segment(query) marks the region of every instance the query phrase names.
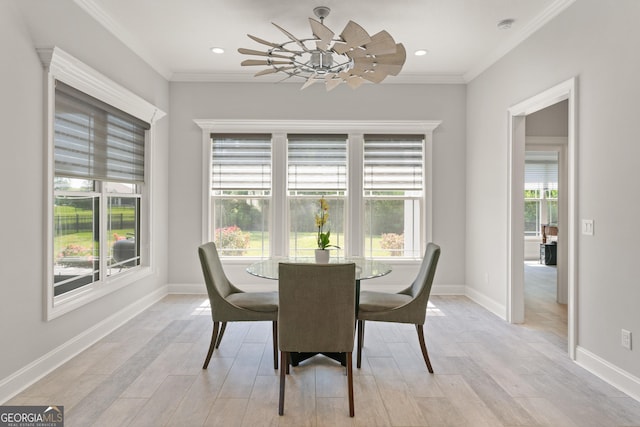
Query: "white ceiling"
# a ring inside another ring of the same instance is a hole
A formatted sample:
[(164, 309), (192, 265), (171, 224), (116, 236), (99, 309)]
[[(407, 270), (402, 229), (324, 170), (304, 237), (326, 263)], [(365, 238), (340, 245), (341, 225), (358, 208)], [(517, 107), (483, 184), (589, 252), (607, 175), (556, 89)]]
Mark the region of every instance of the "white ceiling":
[[(311, 38), (308, 20), (316, 6), (329, 6), (332, 12), (323, 23), (338, 35), (349, 20), (355, 21), (371, 34), (386, 30), (407, 49), (407, 60), (400, 75), (386, 78), (385, 83), (459, 83), (468, 82), (568, 6), (575, 0), (315, 0), (236, 0), (230, 1), (210, 0), (73, 0), (165, 77), (173, 81), (272, 81), (274, 76), (252, 77), (261, 67), (241, 67), (240, 62), (245, 59), (257, 59), (236, 52), (241, 47), (265, 51), (267, 47), (247, 38), (248, 33), (279, 44), (288, 40), (271, 22), (276, 23), (299, 38)], [(497, 22), (509, 18), (516, 20), (509, 30), (497, 29)], [(225, 54), (215, 55), (209, 49), (215, 46), (225, 48)], [(421, 57), (414, 56), (413, 51), (424, 48), (430, 53)]]

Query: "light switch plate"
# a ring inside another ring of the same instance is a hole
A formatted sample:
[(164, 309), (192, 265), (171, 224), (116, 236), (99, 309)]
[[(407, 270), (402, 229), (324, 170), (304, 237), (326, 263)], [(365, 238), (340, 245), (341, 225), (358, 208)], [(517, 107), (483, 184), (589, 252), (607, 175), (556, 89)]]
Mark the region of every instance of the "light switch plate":
[(631, 350), (631, 338), (632, 336), (630, 331), (623, 329), (621, 331), (621, 345), (625, 348)]
[(582, 234), (584, 235), (588, 235), (592, 236), (594, 233), (594, 220), (590, 219), (583, 219), (582, 222)]

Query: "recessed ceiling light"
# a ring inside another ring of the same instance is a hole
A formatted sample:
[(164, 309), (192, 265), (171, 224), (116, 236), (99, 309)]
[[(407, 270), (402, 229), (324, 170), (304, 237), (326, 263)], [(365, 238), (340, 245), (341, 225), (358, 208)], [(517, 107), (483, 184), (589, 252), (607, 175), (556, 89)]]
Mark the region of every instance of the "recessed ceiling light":
[(508, 19), (504, 19), (498, 22), (497, 27), (500, 29), (505, 30), (510, 29), (515, 20), (510, 18)]
[(211, 50), (213, 53), (220, 54), (224, 53), (224, 49), (219, 47), (212, 47)]
[(421, 50), (416, 50), (414, 53), (415, 56), (423, 56), (427, 54), (428, 52), (428, 51), (424, 49), (419, 49)]

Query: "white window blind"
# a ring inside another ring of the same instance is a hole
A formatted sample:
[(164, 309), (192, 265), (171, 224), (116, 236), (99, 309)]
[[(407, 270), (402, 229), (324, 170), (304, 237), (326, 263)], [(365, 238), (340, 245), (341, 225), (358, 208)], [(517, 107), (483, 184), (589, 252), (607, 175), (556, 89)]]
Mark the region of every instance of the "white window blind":
[(212, 188), (214, 193), (225, 194), (234, 190), (260, 192), (266, 195), (271, 191), (271, 134), (212, 134)]
[(133, 183), (144, 183), (145, 131), (151, 128), (149, 124), (59, 81), (56, 81), (55, 94), (54, 147), (55, 175), (65, 177)]
[(525, 160), (525, 190), (558, 190), (558, 165), (557, 161), (535, 160)]
[(383, 194), (400, 191), (421, 191), (423, 187), (423, 181), (424, 157), (423, 153), (424, 137), (420, 135), (364, 135), (364, 190), (366, 195)]
[(290, 193), (302, 191), (345, 192), (347, 188), (347, 135), (288, 135), (288, 189)]

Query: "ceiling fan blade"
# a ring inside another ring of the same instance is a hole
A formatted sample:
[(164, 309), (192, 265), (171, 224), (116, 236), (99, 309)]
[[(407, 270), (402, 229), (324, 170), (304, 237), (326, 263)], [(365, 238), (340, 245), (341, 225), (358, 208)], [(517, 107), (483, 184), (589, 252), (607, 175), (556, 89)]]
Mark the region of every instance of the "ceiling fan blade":
[(344, 54), (348, 52), (350, 48), (349, 47), (346, 43), (337, 41), (338, 42), (335, 42), (332, 48), (336, 53), (340, 54)]
[(372, 55), (376, 55), (391, 54), (395, 53), (397, 49), (396, 44), (392, 36), (388, 32), (383, 30), (376, 34), (371, 37), (371, 41), (365, 45), (366, 53)]
[(275, 73), (279, 71), (277, 68), (268, 68), (263, 70), (262, 70), (254, 74), (254, 77)]
[(353, 66), (350, 71), (354, 74), (361, 74), (367, 71), (373, 71), (375, 66), (376, 59), (369, 57), (357, 57), (353, 59)]
[(265, 40), (249, 34), (247, 34), (248, 37), (257, 42), (268, 46), (273, 47), (275, 48), (280, 46), (279, 44), (271, 42)]
[(400, 67), (405, 64), (406, 58), (406, 52), (404, 46), (400, 43), (396, 45), (396, 52), (391, 54), (377, 55), (375, 61), (380, 64), (395, 65), (399, 65)]
[(277, 54), (273, 54), (269, 52), (265, 52), (256, 50), (242, 48), (238, 48), (238, 52), (242, 54), (251, 55), (265, 56), (279, 58), (287, 59), (291, 59), (291, 57), (284, 55)]
[(261, 60), (245, 60), (241, 62), (241, 66), (248, 66), (269, 65), (278, 65), (291, 64), (291, 62), (289, 61), (281, 61)]
[(332, 78), (334, 79), (327, 80), (325, 84), (327, 92), (332, 90), (340, 84), (343, 80), (339, 78)]
[(344, 41), (349, 49), (351, 49), (365, 45), (371, 42), (371, 39), (368, 33), (358, 24), (352, 21), (349, 21), (342, 32), (341, 37)]
[(294, 71), (290, 73), (285, 73), (286, 75), (287, 76), (275, 83), (280, 83), (284, 81), (289, 79), (290, 78), (295, 76), (296, 77), (302, 77), (300, 76), (299, 76), (299, 72), (295, 71)]
[(361, 77), (357, 76), (350, 76), (348, 79), (344, 79), (348, 86), (352, 88), (350, 89), (356, 89), (366, 81)]
[(309, 18), (310, 25), (314, 36), (320, 40), (316, 42), (317, 48), (323, 51), (327, 50), (334, 36), (334, 32), (320, 22), (312, 18)]
[[(367, 56), (368, 53), (366, 49), (360, 48), (355, 48), (355, 49), (345, 52), (345, 55), (352, 59)], [(395, 45), (394, 48), (395, 50)]]
[(302, 90), (310, 86), (316, 82), (317, 80), (314, 75), (311, 75), (307, 80), (302, 86), (300, 89), (301, 90)]
[(253, 76), (255, 77), (265, 75), (288, 70), (296, 68), (294, 67), (279, 67), (277, 68), (268, 68), (258, 72)]
[[(351, 86), (355, 86), (355, 85), (359, 86), (363, 82), (362, 78), (358, 75), (346, 71), (338, 72), (338, 76)], [(351, 83), (349, 82), (352, 81)], [(358, 82), (360, 83), (355, 83)]]
[(309, 50), (302, 41), (297, 38), (287, 31), (278, 25), (272, 22), (272, 24), (282, 32), (291, 40), (297, 43), (300, 48), (306, 52), (309, 52)]
[(375, 68), (376, 73), (377, 72), (382, 72), (389, 75), (393, 75), (395, 76), (401, 71), (402, 67), (402, 65), (396, 64), (377, 64)]
[(383, 70), (378, 70), (376, 69), (375, 71), (371, 71), (361, 74), (359, 77), (366, 80), (370, 81), (374, 83), (381, 83), (389, 74)]

